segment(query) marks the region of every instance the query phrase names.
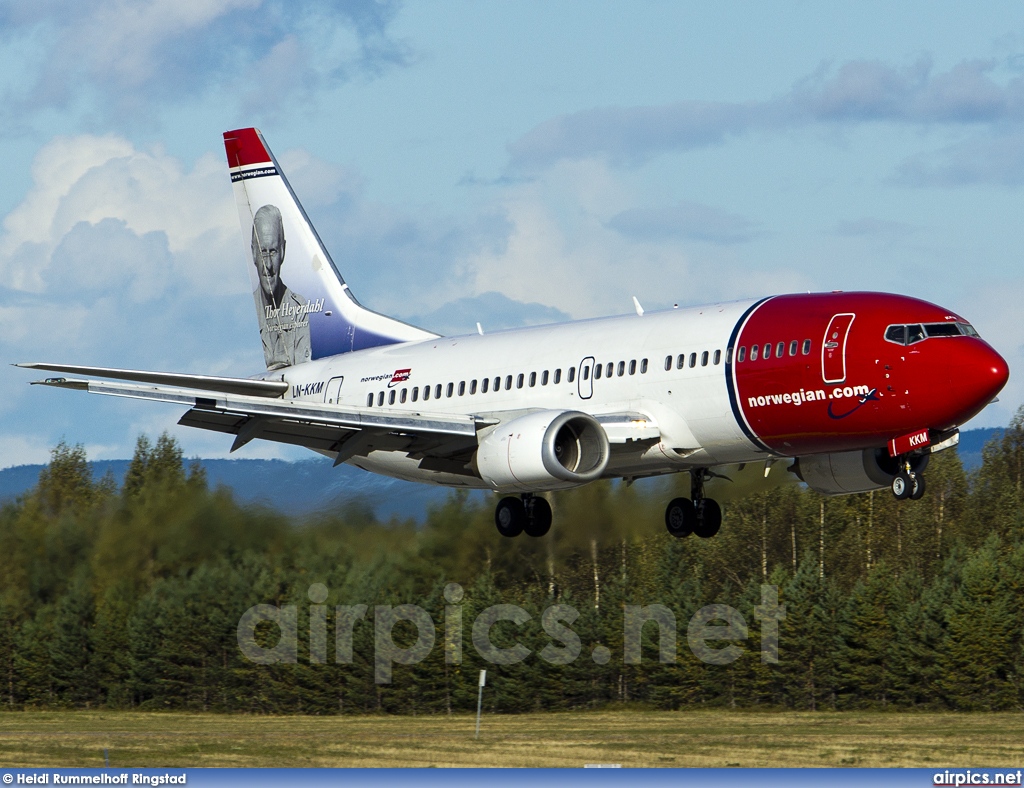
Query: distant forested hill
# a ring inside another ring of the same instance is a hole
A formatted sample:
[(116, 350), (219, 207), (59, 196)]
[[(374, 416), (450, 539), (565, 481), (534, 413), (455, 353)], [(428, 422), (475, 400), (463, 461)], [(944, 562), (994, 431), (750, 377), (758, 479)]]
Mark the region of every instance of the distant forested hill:
[[(231, 489), (236, 499), (245, 503), (264, 503), (284, 513), (303, 515), (327, 509), (354, 505), (371, 507), (380, 520), (412, 518), (422, 520), (430, 503), (443, 501), (449, 492), (446, 488), (417, 484), (375, 475), (354, 467), (343, 465), (335, 468), (327, 458), (314, 458), (297, 462), (277, 460), (225, 459), (200, 459), (211, 488), (222, 485)], [(45, 465), (23, 465), (0, 470), (0, 500), (8, 500), (23, 494), (35, 486)], [(89, 462), (94, 478), (98, 480), (109, 472), (120, 487), (129, 468), (130, 460), (100, 460)]]

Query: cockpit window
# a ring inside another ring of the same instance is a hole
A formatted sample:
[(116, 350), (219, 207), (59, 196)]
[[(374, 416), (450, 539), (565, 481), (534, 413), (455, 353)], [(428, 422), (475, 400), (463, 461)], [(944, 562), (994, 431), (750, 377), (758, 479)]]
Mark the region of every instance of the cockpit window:
[(977, 331), (967, 323), (935, 323), (931, 324), (892, 325), (887, 327), (885, 333), (885, 340), (902, 345), (912, 345), (927, 338), (940, 337), (966, 336), (979, 337)]
[(925, 329), (928, 337), (938, 337), (961, 336), (961, 331), (957, 323), (941, 323), (939, 324), (926, 324)]
[(902, 345), (906, 343), (906, 326), (902, 325), (895, 325), (887, 327), (885, 334), (885, 340)]

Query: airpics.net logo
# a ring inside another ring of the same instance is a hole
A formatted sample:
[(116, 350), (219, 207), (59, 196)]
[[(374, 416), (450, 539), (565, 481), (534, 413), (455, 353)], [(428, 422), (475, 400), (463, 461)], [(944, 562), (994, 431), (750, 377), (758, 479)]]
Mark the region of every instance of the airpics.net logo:
[[(496, 665), (516, 665), (535, 653), (518, 640), (504, 648), (494, 644), (491, 630), (500, 622), (509, 622), (521, 629), (535, 620), (532, 613), (514, 604), (495, 604), (479, 612), (471, 622), (464, 622), (463, 588), (454, 582), (444, 588), (443, 640), (445, 664), (463, 664), (464, 627), (469, 626), (472, 645), (483, 660)], [(417, 665), (430, 655), (438, 638), (437, 625), (428, 611), (416, 604), (376, 605), (372, 611), (374, 680), (378, 684), (390, 684), (394, 665)], [(237, 641), (243, 657), (257, 664), (298, 663), (298, 605), (254, 605), (242, 615), (237, 626)], [(694, 656), (709, 665), (728, 665), (744, 653), (739, 643), (748, 639), (748, 625), (741, 612), (725, 604), (711, 604), (696, 611), (686, 625), (686, 641)], [(309, 587), (309, 664), (328, 664), (328, 614), (334, 613), (334, 663), (351, 664), (354, 660), (354, 630), (357, 625), (369, 625), (367, 604), (337, 605), (331, 611), (325, 603), (329, 589), (320, 582)], [(671, 609), (661, 604), (623, 606), (623, 664), (641, 665), (643, 630), (649, 622), (657, 627), (658, 657), (661, 663), (677, 662), (677, 620)], [(569, 604), (550, 604), (540, 615), (540, 626), (550, 641), (535, 654), (551, 665), (570, 665), (583, 654), (584, 644), (571, 626), (581, 613)], [(785, 606), (778, 604), (778, 586), (761, 585), (761, 604), (753, 609), (759, 624), (761, 663), (778, 664), (779, 621), (785, 619)], [(392, 634), (397, 624), (408, 621), (416, 631), (415, 643), (407, 647), (397, 645)], [(612, 660), (612, 651), (603, 644), (590, 644), (590, 658), (599, 666)], [(262, 624), (264, 636), (270, 628), (270, 639), (256, 637)]]
[(1022, 785), (1022, 771), (973, 771), (969, 769), (964, 771), (952, 770), (946, 770), (942, 772), (936, 772), (933, 777), (933, 786), (963, 786), (986, 785), (1013, 785), (1018, 786)]

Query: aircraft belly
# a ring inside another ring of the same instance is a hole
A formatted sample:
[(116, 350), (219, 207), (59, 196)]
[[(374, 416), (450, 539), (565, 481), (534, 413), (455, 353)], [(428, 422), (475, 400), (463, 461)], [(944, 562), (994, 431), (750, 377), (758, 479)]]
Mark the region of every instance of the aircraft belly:
[(413, 459), (403, 452), (372, 451), (366, 456), (357, 456), (347, 461), (347, 463), (371, 472), (413, 482), (435, 484), (445, 486), (481, 489), (491, 489), (484, 481), (476, 477), (430, 470), (426, 470), (420, 467), (420, 460)]

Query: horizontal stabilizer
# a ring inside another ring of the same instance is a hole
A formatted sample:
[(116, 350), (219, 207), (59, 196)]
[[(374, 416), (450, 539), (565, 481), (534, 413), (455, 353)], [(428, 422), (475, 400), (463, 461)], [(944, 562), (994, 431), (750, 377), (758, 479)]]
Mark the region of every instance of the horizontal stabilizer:
[[(289, 384), (283, 381), (265, 380), (199, 375), (184, 373), (176, 373), (42, 363), (19, 363), (14, 366), (33, 369), (80, 375), (90, 375), (99, 377), (218, 392), (260, 397), (278, 398), (288, 390)], [(58, 379), (38, 382), (57, 386)], [(82, 381), (66, 381), (67, 384), (84, 382)], [(75, 385), (63, 385), (67, 388), (75, 388)]]

